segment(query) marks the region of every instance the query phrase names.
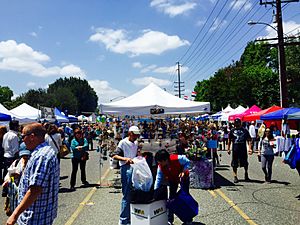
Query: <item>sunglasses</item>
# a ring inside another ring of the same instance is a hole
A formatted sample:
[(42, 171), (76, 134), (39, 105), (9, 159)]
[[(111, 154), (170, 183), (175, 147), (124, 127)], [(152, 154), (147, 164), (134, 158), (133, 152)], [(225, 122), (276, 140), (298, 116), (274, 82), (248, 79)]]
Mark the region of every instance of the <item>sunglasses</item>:
[(76, 134), (82, 134), (82, 132), (80, 131), (76, 132), (74, 133)]
[(27, 136), (31, 135), (33, 133), (29, 133), (27, 134), (21, 134), (21, 138), (23, 139)]

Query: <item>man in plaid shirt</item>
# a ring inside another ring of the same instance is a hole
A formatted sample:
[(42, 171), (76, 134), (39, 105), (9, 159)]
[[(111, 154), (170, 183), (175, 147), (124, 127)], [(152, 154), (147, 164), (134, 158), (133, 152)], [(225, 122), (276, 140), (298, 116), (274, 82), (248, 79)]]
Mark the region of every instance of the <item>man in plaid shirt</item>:
[(45, 128), (40, 123), (34, 123), (25, 126), (22, 132), (22, 138), (28, 150), (32, 152), (29, 160), (21, 178), (19, 186), (19, 197), (18, 202), (19, 204), (7, 221), (6, 225), (12, 225), (16, 223), (19, 225), (51, 225), (53, 222), (57, 215), (59, 182), (59, 164), (54, 150), (46, 143), (44, 139), (46, 132)]

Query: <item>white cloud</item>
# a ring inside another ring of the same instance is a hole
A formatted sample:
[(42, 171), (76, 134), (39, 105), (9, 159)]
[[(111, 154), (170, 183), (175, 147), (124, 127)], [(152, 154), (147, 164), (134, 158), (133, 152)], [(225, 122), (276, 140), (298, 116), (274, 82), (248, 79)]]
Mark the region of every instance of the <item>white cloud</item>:
[(109, 82), (108, 81), (100, 80), (92, 80), (88, 81), (91, 87), (94, 89), (98, 96), (99, 102), (100, 103), (111, 102), (109, 101), (115, 98), (126, 96), (126, 94), (116, 89), (112, 88)]
[(196, 26), (200, 26), (199, 27), (203, 25), (204, 25), (205, 21), (203, 20), (199, 20), (196, 22)]
[(195, 8), (198, 5), (192, 0), (185, 0), (181, 1), (181, 5), (180, 2), (178, 5), (178, 0), (177, 1), (173, 0), (152, 0), (150, 4), (150, 6), (156, 8), (157, 10), (162, 12), (170, 16), (170, 17), (174, 17), (183, 14), (185, 14)]
[(14, 94), (11, 99), (12, 100), (14, 100), (21, 95), (18, 94)]
[[(169, 67), (159, 67), (153, 70), (153, 72), (157, 73), (166, 74), (172, 74), (177, 72), (177, 66), (171, 66)], [(180, 70), (181, 73), (185, 73), (188, 69), (187, 67), (181, 67)]]
[(155, 65), (151, 65), (144, 67), (141, 71), (141, 73), (146, 73), (152, 71), (156, 68), (158, 67)]
[(76, 77), (85, 79), (86, 77), (85, 72), (79, 67), (75, 65), (71, 64), (66, 66), (65, 66), (61, 68), (60, 73), (62, 75), (68, 77)]
[[(283, 33), (286, 34), (288, 35), (286, 36), (291, 36), (295, 35), (299, 33), (300, 29), (295, 29), (299, 27), (300, 27), (300, 23), (296, 23), (295, 21), (286, 21), (288, 22), (283, 22)], [(266, 26), (267, 35), (263, 37), (259, 37), (262, 38), (276, 38), (277, 36), (277, 31), (270, 27), (271, 26)], [(272, 26), (276, 29), (277, 29), (277, 25), (276, 23), (274, 24), (269, 24)], [(259, 24), (257, 25), (254, 26), (264, 26), (266, 25), (262, 25)], [(274, 44), (276, 42), (275, 40)]]
[(29, 82), (25, 85), (28, 87), (32, 87), (36, 86), (36, 83), (34, 82)]
[(133, 64), (132, 62), (132, 67), (135, 68), (142, 68), (142, 64), (139, 62), (134, 62)]
[(222, 27), (226, 25), (227, 23), (227, 21), (226, 20), (222, 21), (218, 18), (217, 17), (213, 24), (211, 28), (210, 27), (210, 31), (213, 31)]
[(37, 33), (36, 32), (32, 32), (28, 34), (32, 35), (30, 36), (37, 37)]
[[(147, 73), (149, 72), (163, 74), (172, 74), (176, 73), (177, 69), (177, 66), (173, 65), (175, 66), (165, 67), (158, 67), (158, 66), (153, 64), (153, 65), (146, 66), (143, 68), (142, 68), (140, 72), (143, 73)], [(186, 72), (188, 69), (188, 67), (181, 67), (180, 70), (182, 74)]]
[(99, 28), (95, 29), (96, 33), (89, 37), (89, 40), (93, 42), (100, 43), (104, 44), (107, 49), (113, 52), (121, 54), (128, 54), (132, 56), (137, 56), (143, 54), (152, 54), (159, 55), (165, 51), (178, 48), (182, 46), (189, 45), (189, 42), (186, 40), (182, 40), (177, 36), (170, 36), (164, 33), (158, 31), (146, 30), (141, 32), (140, 36), (133, 38), (128, 37), (128, 33), (124, 30), (116, 30), (105, 28)]
[(29, 46), (23, 43), (18, 44), (15, 40), (9, 40), (0, 42), (0, 70), (5, 70), (17, 72), (30, 74), (34, 76), (40, 77), (53, 76), (70, 76), (76, 74), (78, 77), (85, 78), (85, 73), (79, 67), (72, 64), (66, 65), (62, 67), (57, 66), (47, 67), (42, 64), (48, 63), (51, 60), (49, 56), (43, 53), (34, 50)]
[(154, 83), (160, 86), (167, 86), (171, 85), (171, 82), (169, 80), (165, 80), (152, 77), (144, 77), (142, 78), (137, 78), (132, 80), (132, 83), (137, 86), (145, 86), (153, 82)]
[(230, 6), (233, 6), (233, 9), (238, 10), (239, 10), (242, 6), (245, 11), (249, 10), (252, 6), (252, 3), (247, 0), (233, 0), (230, 4)]

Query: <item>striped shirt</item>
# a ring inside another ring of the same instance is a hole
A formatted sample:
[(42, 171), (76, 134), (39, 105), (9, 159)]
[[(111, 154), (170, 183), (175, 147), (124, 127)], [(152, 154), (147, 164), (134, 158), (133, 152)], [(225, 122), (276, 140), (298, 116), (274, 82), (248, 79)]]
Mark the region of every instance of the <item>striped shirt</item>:
[(58, 202), (59, 180), (59, 166), (57, 158), (54, 149), (49, 146), (46, 141), (38, 146), (33, 151), (21, 178), (19, 186), (19, 193), (18, 203), (20, 203), (31, 186), (37, 186), (42, 187), (42, 192), (34, 203), (22, 213), (20, 215), (17, 222), (18, 225), (51, 225), (56, 217), (57, 215)]

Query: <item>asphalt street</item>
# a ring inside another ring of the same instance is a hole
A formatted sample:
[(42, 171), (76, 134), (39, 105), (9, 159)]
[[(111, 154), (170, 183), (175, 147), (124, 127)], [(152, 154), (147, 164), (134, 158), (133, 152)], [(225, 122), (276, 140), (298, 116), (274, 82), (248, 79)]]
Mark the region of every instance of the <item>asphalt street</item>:
[[(270, 184), (264, 184), (264, 176), (256, 155), (249, 156), (249, 174), (251, 181), (247, 182), (243, 181), (244, 173), (242, 168), (238, 170), (238, 175), (241, 181), (237, 184), (232, 183), (232, 172), (230, 166), (230, 156), (224, 151), (218, 151), (221, 156), (221, 165), (215, 169), (215, 188), (209, 190), (195, 189), (191, 189), (192, 196), (198, 201), (200, 209), (199, 214), (194, 220), (194, 225), (209, 224), (279, 224), (299, 224), (300, 218), (300, 200), (296, 197), (300, 195), (300, 178), (297, 172), (281, 162), (281, 157), (276, 157), (273, 168), (273, 182)], [(118, 170), (113, 170), (109, 169), (109, 161), (103, 161), (103, 166), (99, 166), (100, 153), (96, 151), (90, 151), (90, 159), (87, 164), (87, 178), (91, 185), (90, 187), (81, 186), (80, 175), (80, 170), (78, 171), (77, 180), (76, 191), (70, 192), (69, 187), (71, 168), (71, 160), (67, 158), (61, 160), (61, 182), (59, 194), (59, 201), (58, 216), (54, 223), (57, 225), (85, 225), (89, 224), (102, 225), (117, 225), (119, 214), (121, 198), (120, 185), (118, 181), (120, 177)], [(4, 225), (7, 218), (3, 210), (0, 210), (0, 220)], [(175, 218), (175, 225), (183, 224), (178, 218)], [(4, 199), (1, 197), (0, 204), (4, 205)], [(102, 176), (101, 186), (98, 185)]]

